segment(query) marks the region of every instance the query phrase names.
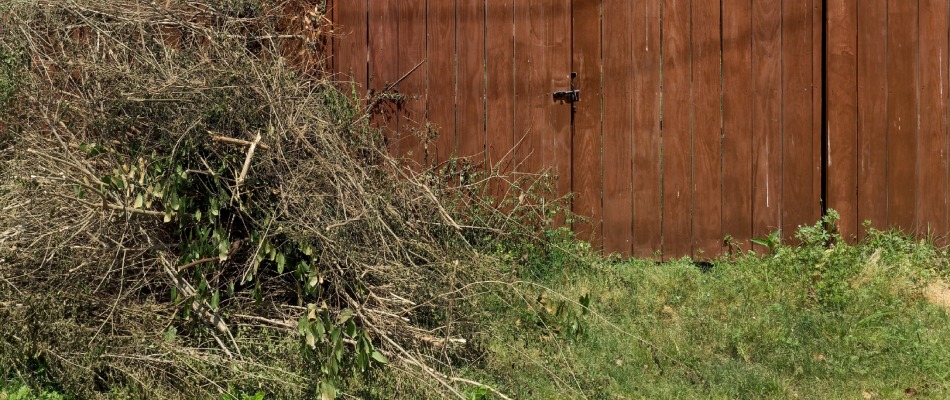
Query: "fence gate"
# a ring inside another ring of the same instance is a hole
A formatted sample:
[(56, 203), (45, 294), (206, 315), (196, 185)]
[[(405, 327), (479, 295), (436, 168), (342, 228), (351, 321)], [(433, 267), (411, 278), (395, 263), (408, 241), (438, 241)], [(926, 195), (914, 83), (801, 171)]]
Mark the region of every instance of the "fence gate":
[[(578, 234), (610, 252), (647, 257), (714, 256), (722, 252), (726, 235), (745, 248), (749, 239), (779, 229), (791, 233), (799, 224), (812, 223), (821, 215), (821, 71), (822, 1), (710, 0), (335, 0), (329, 8), (335, 28), (333, 68), (341, 77), (354, 80), (362, 89), (377, 92), (393, 86), (406, 97), (400, 107), (380, 110), (374, 117), (389, 138), (393, 152), (419, 164), (439, 164), (455, 154), (481, 165), (500, 165), (505, 172), (535, 172), (548, 167), (558, 174), (557, 191), (575, 193), (572, 209), (590, 221), (573, 226)], [(440, 133), (430, 144), (419, 140), (419, 133), (433, 128)]]

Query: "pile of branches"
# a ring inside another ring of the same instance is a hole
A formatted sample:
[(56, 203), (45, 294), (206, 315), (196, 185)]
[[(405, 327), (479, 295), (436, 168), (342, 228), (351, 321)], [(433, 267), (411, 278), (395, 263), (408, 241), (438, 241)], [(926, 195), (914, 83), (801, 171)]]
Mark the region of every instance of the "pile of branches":
[(250, 1), (14, 0), (3, 6), (4, 21), (0, 27), (1, 76), (10, 88), (0, 122), (0, 373), (45, 377), (80, 397), (105, 396), (116, 390), (143, 397), (204, 398), (261, 390), (291, 399), (316, 393), (332, 399), (353, 372), (369, 373), (383, 366), (417, 379), (415, 385), (436, 396), (462, 396), (462, 386), (479, 384), (447, 375), (441, 364), (473, 351), (462, 334), (466, 322), (453, 307), (467, 296), (469, 284), (493, 275), (473, 241), (503, 233), (485, 227), (484, 209), (451, 205), (477, 203), (434, 185), (430, 175), (411, 172), (383, 152), (382, 138), (365, 120), (360, 104), (369, 104), (321, 78), (322, 47), (328, 32), (321, 4), (303, 2), (259, 3)]

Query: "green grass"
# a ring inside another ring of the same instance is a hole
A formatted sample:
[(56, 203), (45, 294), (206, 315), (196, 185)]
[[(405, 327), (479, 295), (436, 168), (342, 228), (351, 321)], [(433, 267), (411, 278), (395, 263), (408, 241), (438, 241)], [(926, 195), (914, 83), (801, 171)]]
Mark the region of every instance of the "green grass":
[(19, 381), (14, 380), (12, 381), (0, 381), (0, 400), (63, 400), (67, 398), (55, 392), (34, 389)]
[[(834, 245), (826, 248), (822, 243), (835, 239), (818, 225), (801, 231), (805, 244), (799, 247), (778, 246), (774, 255), (743, 255), (715, 262), (706, 271), (685, 260), (663, 264), (644, 261), (606, 261), (596, 256), (572, 256), (573, 251), (551, 251), (528, 262), (521, 275), (532, 277), (516, 287), (523, 296), (490, 296), (485, 299), (487, 333), (481, 339), (490, 351), (479, 367), (466, 370), (470, 376), (492, 384), (513, 398), (559, 399), (564, 398), (615, 399), (638, 398), (896, 398), (911, 393), (918, 397), (950, 398), (950, 318), (947, 310), (929, 303), (924, 296), (926, 286), (943, 278), (947, 257), (928, 244), (905, 239), (898, 235), (874, 232), (862, 246)], [(582, 307), (589, 297), (590, 310)]]

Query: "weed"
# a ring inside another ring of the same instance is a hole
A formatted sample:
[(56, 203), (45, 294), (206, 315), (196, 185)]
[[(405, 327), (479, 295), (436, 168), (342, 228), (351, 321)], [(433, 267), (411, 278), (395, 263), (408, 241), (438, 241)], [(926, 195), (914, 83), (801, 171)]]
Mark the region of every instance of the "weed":
[(771, 254), (775, 254), (777, 250), (781, 244), (781, 238), (780, 231), (775, 231), (764, 237), (751, 239), (752, 243), (762, 246), (768, 249)]

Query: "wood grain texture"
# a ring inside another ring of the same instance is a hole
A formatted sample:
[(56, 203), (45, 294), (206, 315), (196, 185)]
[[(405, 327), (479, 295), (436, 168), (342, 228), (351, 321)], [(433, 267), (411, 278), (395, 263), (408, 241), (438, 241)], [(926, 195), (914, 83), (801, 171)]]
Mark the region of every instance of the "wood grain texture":
[(572, 164), (572, 120), (570, 106), (553, 102), (552, 92), (570, 89), (571, 81), (570, 74), (571, 70), (572, 22), (571, 0), (546, 0), (540, 8), (540, 21), (544, 34), (543, 44), (541, 50), (542, 64), (534, 66), (541, 71), (542, 82), (540, 95), (544, 118), (536, 125), (540, 128), (536, 133), (540, 135), (543, 148), (542, 168), (550, 168), (557, 178), (555, 186), (557, 197), (567, 196), (572, 192), (574, 170)]
[(367, 30), (367, 10), (365, 1), (355, 1), (343, 3), (338, 0), (333, 6), (335, 40), (334, 51), (334, 68), (340, 80), (351, 81), (357, 85), (358, 96), (364, 96), (368, 81), (367, 60), (368, 55)]
[[(324, 71), (332, 76), (335, 72), (339, 70), (336, 60), (336, 48), (338, 41), (338, 36), (331, 34), (323, 38), (324, 50), (326, 55)], [(330, 32), (332, 33), (336, 26), (338, 19), (337, 11), (340, 9), (335, 5), (334, 0), (326, 0), (325, 4), (326, 10), (326, 17), (329, 21), (330, 25)], [(180, 47), (180, 37), (179, 42), (174, 48)], [(164, 32), (166, 31), (163, 27), (159, 32)], [(0, 23), (2, 23), (2, 17), (0, 17)], [(2, 33), (2, 28), (0, 28), (0, 33)]]
[(662, 9), (663, 37), (663, 183), (663, 258), (691, 256), (692, 234), (692, 175), (692, 160), (690, 116), (691, 77), (690, 28), (691, 9), (689, 0), (664, 0)]
[(888, 39), (887, 48), (888, 90), (887, 175), (887, 226), (899, 228), (909, 233), (914, 232), (916, 227), (916, 183), (917, 163), (918, 107), (917, 96), (918, 74), (917, 51), (918, 40), (917, 23), (918, 14), (917, 2), (901, 1), (890, 1), (888, 5)]
[[(326, 57), (325, 62), (327, 63), (323, 67), (323, 74), (332, 75), (337, 70), (334, 55), (336, 52), (337, 40), (336, 36), (331, 34), (332, 35), (326, 35), (322, 40)], [(330, 32), (333, 33), (333, 23), (336, 19), (336, 13), (337, 9), (334, 0), (326, 0), (326, 14), (330, 22)]]
[[(825, 20), (822, 1), (722, 0), (718, 2), (679, 0), (620, 1), (616, 0), (471, 0), (390, 2), (373, 0), (348, 3), (333, 2), (330, 13), (335, 27), (331, 64), (339, 76), (378, 91), (426, 58), (422, 68), (398, 84), (398, 92), (408, 96), (401, 108), (385, 101), (372, 119), (399, 153), (421, 163), (420, 155), (429, 154), (429, 163), (448, 160), (451, 155), (472, 156), (476, 165), (493, 165), (507, 157), (515, 163), (502, 164), (502, 170), (533, 174), (548, 168), (558, 177), (551, 197), (574, 191), (573, 210), (593, 223), (574, 225), (578, 234), (611, 252), (648, 257), (660, 249), (665, 257), (716, 255), (726, 233), (746, 247), (748, 239), (781, 229), (787, 239), (798, 226), (816, 221), (822, 208), (821, 192), (827, 190), (827, 206), (841, 213), (840, 232), (850, 240), (861, 236), (861, 222), (871, 219), (877, 228), (897, 227), (919, 235), (931, 233), (946, 244), (950, 187), (947, 86), (950, 16), (947, 0), (829, 0)], [(570, 106), (552, 102), (551, 92), (568, 89), (571, 69), (581, 73), (576, 86), (583, 91), (571, 133)], [(422, 115), (444, 132), (426, 149), (418, 139)], [(822, 125), (822, 99), (827, 98), (827, 125)], [(502, 192), (507, 185), (497, 182), (491, 193)], [(828, 180), (821, 181), (823, 160)]]
[(781, 228), (782, 179), (782, 128), (781, 124), (782, 90), (781, 80), (782, 62), (782, 28), (781, 2), (762, 0), (755, 0), (752, 7), (753, 57), (753, 155), (753, 236), (761, 237)]
[(603, 60), (603, 218), (604, 253), (616, 253), (626, 256), (632, 255), (633, 221), (633, 145), (634, 123), (634, 81), (636, 71), (631, 68), (634, 64), (634, 29), (630, 28), (634, 15), (635, 4), (626, 0), (604, 0), (603, 5), (603, 51), (607, 56)]
[[(514, 119), (514, 38), (513, 0), (486, 1), (487, 45), (487, 95), (489, 99), (487, 103), (487, 159), (489, 166), (505, 177), (513, 171)], [(509, 187), (502, 178), (491, 181), (490, 193), (497, 198), (506, 196)]]
[(399, 107), (398, 128), (398, 154), (411, 166), (418, 169), (425, 166), (425, 150), (421, 139), (425, 136), (426, 109), (427, 103), (426, 78), (428, 70), (425, 64), (426, 56), (426, 0), (403, 0), (397, 10), (399, 49), (397, 79), (406, 76), (397, 86), (397, 92), (405, 97)]
[(449, 160), (456, 150), (456, 2), (452, 0), (428, 1), (427, 35), (428, 73), (428, 102), (427, 119), (431, 129), (436, 129), (437, 135), (428, 148), (428, 163), (436, 167)]
[(819, 218), (814, 203), (820, 201), (821, 194), (814, 192), (814, 170), (812, 166), (820, 161), (820, 155), (813, 153), (813, 123), (812, 84), (813, 74), (811, 8), (809, 2), (803, 1), (783, 1), (782, 18), (782, 143), (781, 147), (782, 155), (782, 220), (781, 228), (787, 238), (794, 240), (793, 235), (801, 226), (814, 224)]
[(515, 0), (515, 33), (514, 37), (515, 55), (515, 116), (516, 171), (522, 174), (535, 174), (543, 167), (541, 133), (546, 106), (549, 99), (543, 94), (548, 85), (545, 78), (543, 56), (545, 35), (542, 10), (545, 4), (539, 0)]
[(721, 209), (722, 191), (722, 167), (721, 144), (722, 125), (721, 104), (721, 52), (720, 29), (720, 3), (711, 1), (697, 1), (692, 3), (692, 43), (691, 47), (692, 71), (692, 181), (693, 214), (692, 221), (692, 254), (698, 258), (714, 258), (720, 255), (722, 248), (722, 214)]
[[(887, 221), (886, 213), (887, 201), (887, 146), (886, 142), (887, 128), (887, 0), (871, 0), (863, 2), (857, 10), (857, 115), (857, 140), (858, 146), (857, 187), (857, 223), (862, 225), (867, 221), (871, 221), (871, 226), (877, 229), (885, 229)], [(866, 234), (865, 229), (859, 227), (858, 238), (863, 239)]]
[(633, 253), (636, 257), (651, 258), (663, 251), (663, 231), (661, 157), (661, 53), (661, 20), (660, 16), (661, 0), (634, 1), (632, 25), (639, 28), (633, 30), (633, 116), (634, 120), (633, 135)]
[(748, 250), (752, 236), (752, 145), (753, 141), (752, 120), (753, 97), (749, 95), (752, 91), (752, 67), (751, 0), (723, 0), (723, 127), (723, 172), (722, 215), (723, 233), (732, 237), (739, 250)]
[(828, 122), (826, 127), (827, 153), (825, 161), (827, 172), (827, 193), (828, 207), (835, 210), (840, 214), (839, 229), (842, 236), (850, 241), (858, 233), (857, 208), (857, 150), (856, 146), (857, 132), (857, 79), (857, 42), (856, 38), (857, 20), (857, 9), (856, 0), (828, 0), (828, 18), (826, 22), (827, 36), (827, 79), (826, 86)]
[[(581, 101), (576, 104), (572, 149), (573, 189), (573, 212), (584, 217), (586, 221), (576, 221), (573, 228), (580, 239), (589, 241), (595, 248), (599, 248), (604, 244), (603, 219), (604, 210), (602, 202), (604, 198), (602, 174), (604, 179), (615, 170), (614, 163), (607, 169), (602, 162), (602, 138), (605, 133), (602, 129), (603, 96), (602, 89), (602, 55), (601, 18), (602, 4), (601, 0), (573, 0), (573, 18), (575, 26), (573, 38), (573, 70), (577, 72), (576, 86), (581, 92)], [(617, 53), (607, 53), (605, 59), (616, 58), (625, 59), (629, 52), (625, 51)], [(624, 73), (615, 78), (626, 80), (630, 78)], [(625, 232), (620, 240), (629, 240), (629, 234)], [(630, 203), (619, 207), (630, 209)], [(605, 36), (604, 41), (609, 40), (609, 36)], [(559, 90), (568, 90), (567, 86)]]
[[(399, 24), (397, 11), (398, 7), (396, 3), (383, 0), (371, 0), (369, 4), (369, 38), (370, 50), (369, 81), (368, 86), (371, 93), (378, 95), (399, 79), (399, 52), (391, 50), (398, 47)], [(398, 101), (385, 100), (376, 102), (377, 107), (372, 110), (372, 124), (381, 131), (391, 154), (398, 154), (399, 106)]]
[(919, 119), (920, 128), (917, 154), (919, 166), (917, 176), (918, 195), (917, 202), (917, 235), (922, 236), (933, 235), (941, 245), (946, 243), (947, 223), (947, 181), (947, 122), (948, 20), (946, 0), (919, 0), (919, 57), (920, 85), (919, 96), (920, 100)]
[(468, 160), (471, 164), (480, 168), (484, 167), (486, 134), (485, 129), (485, 20), (484, 0), (457, 0), (458, 23), (457, 30), (458, 39), (457, 52), (458, 73), (457, 116), (457, 155)]

